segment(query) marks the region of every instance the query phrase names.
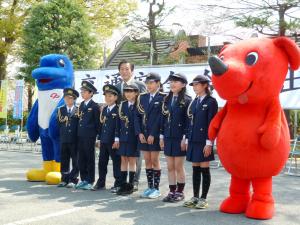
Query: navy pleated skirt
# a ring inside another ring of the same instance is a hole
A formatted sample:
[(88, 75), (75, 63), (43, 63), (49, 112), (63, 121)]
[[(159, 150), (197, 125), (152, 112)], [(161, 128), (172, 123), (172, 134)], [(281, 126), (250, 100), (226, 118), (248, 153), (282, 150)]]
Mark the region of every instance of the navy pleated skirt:
[(203, 150), (205, 146), (205, 142), (204, 144), (200, 142), (189, 142), (188, 147), (186, 158), (188, 162), (189, 161), (194, 163), (203, 162), (211, 161), (215, 160), (213, 150), (212, 152), (208, 157), (204, 157), (204, 155)]
[(117, 154), (121, 156), (132, 157), (138, 157), (140, 156), (140, 152), (137, 148), (137, 143), (130, 143), (124, 142), (120, 142), (120, 146), (118, 150), (117, 149)]
[(186, 156), (186, 151), (181, 151), (181, 143), (182, 139), (174, 138), (164, 138), (164, 153), (166, 156), (175, 157), (179, 157)]
[[(141, 143), (139, 139), (138, 140), (138, 144), (137, 146), (138, 150), (143, 151), (161, 151), (161, 149), (159, 143), (159, 138), (154, 138), (154, 143), (150, 145), (148, 144)], [(147, 136), (146, 139), (147, 141)]]

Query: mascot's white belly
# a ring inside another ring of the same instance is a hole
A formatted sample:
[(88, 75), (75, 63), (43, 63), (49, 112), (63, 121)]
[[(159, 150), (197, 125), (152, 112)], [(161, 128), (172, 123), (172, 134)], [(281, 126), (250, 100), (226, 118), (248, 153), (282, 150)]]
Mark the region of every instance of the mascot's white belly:
[(47, 129), (49, 126), (50, 118), (52, 114), (56, 108), (60, 100), (62, 99), (63, 95), (63, 89), (55, 89), (51, 90), (43, 91), (38, 91), (38, 125), (43, 129)]

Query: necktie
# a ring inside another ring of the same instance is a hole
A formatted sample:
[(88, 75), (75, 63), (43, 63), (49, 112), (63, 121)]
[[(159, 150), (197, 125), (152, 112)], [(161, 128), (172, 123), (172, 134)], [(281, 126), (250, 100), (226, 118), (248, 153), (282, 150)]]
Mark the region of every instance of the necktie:
[(132, 112), (133, 108), (133, 104), (132, 103), (129, 107), (129, 108)]
[(172, 105), (171, 103), (172, 107), (174, 107), (177, 101), (178, 96), (177, 98), (177, 96), (173, 96)]
[(107, 109), (107, 114), (111, 113), (110, 112), (110, 109), (108, 107)]
[(197, 98), (196, 109), (198, 109), (199, 105), (200, 107), (201, 101), (202, 101), (200, 96), (198, 97)]
[(71, 112), (71, 108), (69, 108), (68, 111), (68, 116), (70, 116)]
[(150, 95), (150, 98), (149, 103), (151, 103), (154, 97), (155, 96)]

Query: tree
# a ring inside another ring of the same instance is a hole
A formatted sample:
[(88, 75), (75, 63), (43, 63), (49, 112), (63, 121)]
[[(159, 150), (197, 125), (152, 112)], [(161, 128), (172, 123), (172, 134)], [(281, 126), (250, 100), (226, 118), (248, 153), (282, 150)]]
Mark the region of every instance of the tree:
[(25, 23), (23, 34), (23, 40), (21, 44), (21, 50), (20, 55), (23, 61), (26, 65), (22, 70), (19, 78), (23, 78), (28, 84), (28, 109), (30, 109), (32, 104), (31, 99), (33, 93), (32, 86), (34, 85), (34, 81), (31, 76), (31, 71), (38, 66), (39, 62), (41, 56), (52, 53), (59, 53), (68, 55), (72, 61), (75, 69), (91, 68), (95, 66), (95, 60), (97, 52), (97, 45), (94, 38), (91, 34), (91, 25), (85, 12), (83, 7), (75, 1), (67, 0), (49, 0), (51, 1), (41, 3), (32, 8), (28, 19)]
[(92, 22), (95, 33), (97, 33), (97, 40), (104, 41), (111, 36), (114, 30), (119, 27), (126, 24), (128, 21), (128, 15), (132, 12), (137, 8), (137, 4), (136, 0), (115, 0), (111, 1), (107, 0), (81, 0), (81, 5), (85, 7), (90, 20)]
[(215, 25), (224, 21), (233, 20), (237, 26), (248, 28), (251, 28), (262, 34), (270, 36), (292, 36), (296, 35), (300, 28), (300, 0), (259, 0), (261, 1), (253, 0), (237, 0), (229, 5), (225, 3), (207, 4), (199, 4), (200, 8), (203, 10), (221, 9), (223, 13), (218, 15), (211, 19)]
[(11, 55), (12, 47), (16, 40), (20, 37), (22, 28), (23, 22), (28, 13), (30, 7), (34, 4), (40, 1), (30, 0), (0, 0), (0, 80), (4, 80), (6, 78), (7, 58), (9, 53)]
[(139, 37), (145, 34), (145, 32), (148, 32), (150, 39), (151, 47), (150, 51), (153, 50), (152, 54), (151, 55), (151, 60), (154, 65), (158, 64), (158, 51), (157, 47), (158, 33), (162, 33), (162, 23), (168, 16), (174, 12), (175, 8), (176, 7), (168, 8), (166, 5), (165, 0), (160, 1), (158, 0), (143, 0), (141, 1), (148, 4), (148, 13), (147, 17), (135, 14), (131, 20), (130, 22), (130, 26), (133, 32), (132, 35), (135, 37)]

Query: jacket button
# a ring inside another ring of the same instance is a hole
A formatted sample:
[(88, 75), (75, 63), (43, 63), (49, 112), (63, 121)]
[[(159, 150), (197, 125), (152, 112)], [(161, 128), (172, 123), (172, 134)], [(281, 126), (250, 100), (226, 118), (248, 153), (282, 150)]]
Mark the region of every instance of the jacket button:
[(200, 128), (200, 131), (203, 131), (203, 128)]
[(71, 130), (68, 131), (71, 132)]

